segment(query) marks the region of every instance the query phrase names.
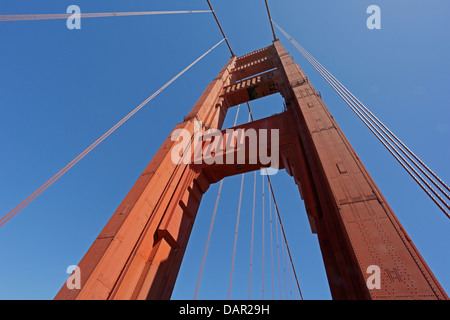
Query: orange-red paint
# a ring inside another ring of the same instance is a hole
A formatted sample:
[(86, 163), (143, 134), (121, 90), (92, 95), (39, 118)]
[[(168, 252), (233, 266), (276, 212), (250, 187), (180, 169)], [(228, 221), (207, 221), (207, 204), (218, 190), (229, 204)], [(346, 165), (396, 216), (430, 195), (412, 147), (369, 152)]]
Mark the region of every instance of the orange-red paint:
[[(277, 40), (272, 45), (238, 58), (233, 57), (210, 84), (182, 123), (178, 124), (175, 129), (184, 128), (194, 133), (194, 121), (201, 120), (205, 128), (221, 129), (228, 107), (278, 92), (284, 97), (287, 110), (283, 113), (243, 125), (238, 128), (280, 129), (280, 167), (293, 177), (304, 200), (312, 232), (317, 234), (333, 299), (449, 299), (430, 270), (319, 96), (302, 71)], [(82, 274), (82, 289), (70, 290), (64, 285), (54, 299), (169, 299), (173, 289), (202, 196), (210, 185), (228, 176), (259, 169), (262, 164), (226, 165), (185, 164), (175, 165), (171, 160), (171, 151), (176, 142), (172, 142), (169, 136), (79, 264)], [(381, 289), (369, 290), (366, 284), (369, 265), (378, 265), (381, 271)]]

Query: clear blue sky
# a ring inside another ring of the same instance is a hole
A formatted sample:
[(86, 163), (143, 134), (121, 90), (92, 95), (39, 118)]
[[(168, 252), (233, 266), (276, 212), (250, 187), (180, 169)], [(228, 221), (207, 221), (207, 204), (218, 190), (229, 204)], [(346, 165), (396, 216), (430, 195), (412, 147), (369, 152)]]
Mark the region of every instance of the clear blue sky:
[[(8, 212), (173, 76), (222, 38), (211, 14), (83, 19), (81, 30), (68, 30), (63, 21), (0, 22), (0, 216)], [(315, 1), (271, 0), (270, 4), (274, 20), (289, 33), (358, 97), (448, 183), (450, 179), (449, 161), (450, 155), (450, 72), (448, 32), (450, 28), (450, 5), (449, 1), (325, 0)], [(52, 299), (67, 278), (66, 267), (77, 264), (172, 129), (190, 110), (208, 84), (230, 57), (227, 45), (223, 44), (214, 51), (148, 105), (0, 230), (0, 299)], [(282, 43), (307, 74), (414, 242), (445, 290), (450, 293), (450, 244), (449, 221), (294, 48), (278, 33)], [(292, 179), (283, 171), (272, 178), (305, 299), (331, 299), (316, 236), (311, 233), (304, 208)], [(226, 299), (227, 295), (238, 200), (240, 176), (225, 180), (219, 209), (199, 293), (199, 299)], [(212, 0), (213, 4), (236, 54), (241, 55), (271, 44), (271, 34), (263, 0)], [(64, 13), (69, 5), (78, 4), (83, 12), (101, 12), (208, 9), (206, 1), (127, 1), (47, 1), (0, 1), (0, 14)], [(200, 208), (173, 295), (173, 299), (192, 299), (218, 187), (216, 183), (207, 193)], [(233, 299), (247, 299), (248, 285), (253, 174), (246, 174), (232, 295)], [(258, 176), (253, 292), (253, 298), (261, 298), (261, 177)], [(253, 103), (255, 118), (262, 118), (282, 110), (282, 98), (277, 95)], [(382, 14), (382, 30), (366, 29), (366, 8), (372, 4), (380, 5)], [(271, 298), (269, 219), (266, 215), (265, 298)], [(275, 297), (279, 298), (277, 262), (275, 258)], [(235, 110), (231, 110), (224, 126), (232, 126)], [(238, 123), (246, 123), (248, 114), (242, 108)]]

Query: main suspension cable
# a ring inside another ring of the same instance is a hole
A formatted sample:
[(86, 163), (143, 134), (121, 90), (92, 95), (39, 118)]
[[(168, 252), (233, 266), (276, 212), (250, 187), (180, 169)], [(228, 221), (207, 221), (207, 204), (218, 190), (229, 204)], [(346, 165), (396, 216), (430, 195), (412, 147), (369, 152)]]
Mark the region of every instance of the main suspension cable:
[[(428, 182), (416, 171), (412, 165), (419, 169), (432, 184), (435, 185), (442, 194), (450, 200), (450, 196), (442, 189), (444, 188), (448, 190), (448, 186), (430, 169), (397, 137), (366, 107), (326, 69), (290, 36), (274, 22), (274, 24), (324, 78), (352, 110), (402, 166), (415, 181), (442, 211), (450, 219), (450, 215), (444, 206), (450, 209), (450, 206)], [(437, 184), (425, 171), (426, 169), (441, 185)], [(424, 169), (411, 158), (411, 156), (423, 165)], [(402, 155), (403, 153), (412, 163), (408, 162)], [(398, 150), (391, 144), (391, 142), (397, 146)], [(429, 190), (435, 195), (430, 194)]]
[[(429, 185), (425, 180), (411, 165), (377, 128), (374, 127), (370, 121), (352, 101), (350, 101), (348, 96), (343, 92), (341, 88), (337, 87), (335, 83), (331, 80), (328, 75), (323, 73), (322, 71), (318, 70), (318, 71), (324, 78), (341, 97), (357, 115), (369, 129), (394, 157), (428, 195), (439, 207), (447, 216), (447, 212), (437, 200), (436, 198), (427, 191), (421, 182), (416, 179), (419, 178), (431, 191), (443, 204), (445, 206), (450, 210), (450, 205), (446, 203), (444, 199), (438, 194), (436, 190)], [(402, 153), (404, 154), (411, 160), (408, 154)], [(425, 173), (426, 176), (432, 181), (430, 177)], [(442, 189), (438, 187), (440, 191), (444, 192)], [(423, 172), (423, 171), (419, 166), (418, 168)], [(394, 144), (398, 146), (394, 140)], [(413, 160), (413, 163), (417, 165)], [(413, 173), (409, 170), (411, 169)], [(389, 139), (391, 142), (393, 141)], [(408, 167), (407, 169), (405, 165)]]
[(225, 40), (230, 51), (232, 56), (234, 57), (235, 55), (231, 47), (225, 34), (221, 25), (213, 8), (210, 2), (210, 0), (207, 0), (208, 6), (209, 6), (212, 13), (221, 32)]
[(97, 146), (141, 109), (166, 88), (208, 54), (224, 41), (226, 39), (220, 41), (189, 65), (170, 80), (126, 116), (110, 129), (79, 155), (56, 174), (39, 188), (19, 204), (12, 210), (10, 212), (0, 219), (0, 227), (1, 227), (14, 216), (24, 208), (32, 201), (56, 181), (77, 163), (89, 153)]
[(268, 5), (268, 1), (266, 0), (265, 1), (266, 9), (267, 11), (270, 24), (273, 36), (274, 41), (277, 40), (275, 32), (272, 21), (270, 10)]
[[(450, 200), (450, 195), (426, 173), (424, 169), (421, 167), (411, 158), (410, 154), (423, 165), (430, 173), (442, 183), (444, 187), (448, 189), (448, 186), (430, 169), (399, 139), (366, 107), (344, 86), (326, 69), (302, 47), (291, 38), (297, 48), (335, 90), (336, 91), (338, 90), (348, 98), (350, 98), (353, 102), (348, 101), (357, 109), (366, 115), (363, 117), (369, 122), (375, 124), (376, 127), (381, 130), (388, 139), (395, 144), (400, 151), (431, 181), (446, 198)], [(409, 154), (402, 149), (402, 147), (411, 152)], [(378, 130), (376, 131), (382, 136), (383, 136)]]
[[(119, 12), (97, 13), (80, 13), (80, 18), (95, 18), (108, 17), (131, 16), (158, 15), (177, 14), (200, 13), (210, 13), (210, 10), (191, 10), (189, 11), (154, 11), (132, 12)], [(66, 13), (62, 14), (37, 14), (15, 15), (0, 15), (0, 21), (23, 21), (44, 20), (67, 19), (74, 15), (73, 13)]]

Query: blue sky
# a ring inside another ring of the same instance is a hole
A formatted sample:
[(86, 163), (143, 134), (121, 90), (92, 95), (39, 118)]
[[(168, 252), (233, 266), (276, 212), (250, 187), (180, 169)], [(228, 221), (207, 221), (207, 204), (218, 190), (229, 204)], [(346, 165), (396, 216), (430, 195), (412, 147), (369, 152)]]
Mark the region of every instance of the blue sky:
[[(168, 80), (222, 38), (211, 14), (82, 19), (82, 30), (67, 30), (64, 20), (0, 23), (0, 213), (6, 214)], [(450, 5), (447, 1), (327, 0), (313, 1), (269, 0), (274, 20), (325, 66), (446, 181), (450, 181), (448, 163), (450, 156), (450, 70), (448, 37)], [(222, 44), (150, 103), (0, 230), (0, 299), (52, 299), (67, 278), (66, 270), (69, 265), (77, 264), (172, 129), (190, 110), (206, 87), (230, 57), (227, 47)], [(450, 293), (449, 256), (450, 242), (449, 221), (298, 52), (278, 32), (281, 42), (303, 69), (333, 115), (430, 267), (446, 291)], [(331, 299), (316, 236), (311, 233), (304, 208), (292, 179), (283, 171), (272, 179), (303, 294), (305, 299)], [(199, 294), (199, 299), (226, 299), (227, 295), (239, 191), (240, 175), (225, 180)], [(213, 1), (213, 5), (235, 53), (241, 55), (268, 45), (272, 40), (263, 0)], [(83, 12), (103, 12), (208, 9), (206, 1), (80, 1), (16, 1), (0, 1), (0, 14), (64, 13), (69, 5), (78, 4)], [(202, 202), (173, 294), (173, 299), (192, 299), (218, 187), (218, 183), (210, 187)], [(253, 173), (246, 174), (232, 293), (232, 299), (246, 299), (248, 294), (249, 259)], [(252, 296), (261, 299), (261, 179), (258, 175), (256, 212), (260, 215), (256, 225)], [(281, 96), (275, 95), (252, 103), (255, 118), (262, 118), (281, 111), (283, 107)], [(268, 207), (266, 202), (265, 298), (271, 298), (270, 253)], [(382, 30), (370, 30), (366, 28), (367, 6), (379, 4), (382, 14)], [(243, 107), (237, 123), (246, 123), (248, 114)], [(232, 126), (235, 111), (231, 109), (224, 127)], [(278, 275), (275, 268), (275, 298), (279, 298)]]

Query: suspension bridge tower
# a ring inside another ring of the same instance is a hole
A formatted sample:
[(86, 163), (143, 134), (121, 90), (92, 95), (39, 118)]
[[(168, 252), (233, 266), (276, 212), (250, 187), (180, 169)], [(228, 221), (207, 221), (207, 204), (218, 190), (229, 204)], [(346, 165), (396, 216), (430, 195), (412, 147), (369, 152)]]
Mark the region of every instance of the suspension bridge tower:
[[(333, 299), (449, 299), (405, 231), (341, 130), (304, 73), (277, 39), (272, 45), (239, 57), (233, 56), (209, 85), (184, 120), (173, 129), (187, 129), (193, 138), (195, 121), (202, 121), (204, 131), (210, 128), (221, 129), (228, 110), (234, 106), (273, 94), (281, 94), (285, 101), (286, 110), (279, 114), (239, 126), (240, 129), (279, 129), (279, 167), (292, 176), (304, 201), (311, 229), (318, 237), (329, 285)], [(171, 160), (171, 153), (177, 142), (172, 140), (170, 134), (78, 265), (82, 271), (82, 285), (80, 290), (69, 289), (65, 284), (54, 299), (169, 299), (171, 295), (202, 197), (210, 185), (230, 176), (261, 169), (262, 163), (197, 165), (181, 162), (177, 164)], [(369, 289), (367, 282), (369, 266), (378, 266), (382, 280), (380, 289)], [(266, 146), (270, 153), (270, 140)]]

